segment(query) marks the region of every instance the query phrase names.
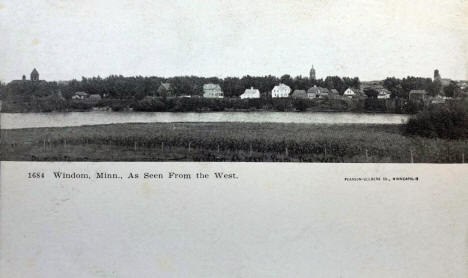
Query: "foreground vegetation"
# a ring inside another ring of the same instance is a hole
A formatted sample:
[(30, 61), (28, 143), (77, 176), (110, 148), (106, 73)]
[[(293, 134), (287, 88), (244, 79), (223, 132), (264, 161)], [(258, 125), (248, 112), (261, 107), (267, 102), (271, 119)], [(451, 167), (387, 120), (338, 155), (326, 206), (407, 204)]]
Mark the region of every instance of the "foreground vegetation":
[(462, 102), (452, 103), (442, 106), (431, 106), (420, 112), (414, 117), (409, 120), (405, 127), (406, 134), (422, 136), (432, 138), (455, 139), (468, 139), (468, 102)]
[(389, 125), (336, 125), (261, 123), (157, 123), (137, 124), (133, 123), (106, 125), (57, 128), (44, 128), (9, 130), (1, 130), (1, 160), (78, 161), (281, 161), (304, 162), (360, 162), (423, 163), (461, 163), (468, 152), (468, 141), (426, 138), (417, 136), (404, 136), (404, 127)]

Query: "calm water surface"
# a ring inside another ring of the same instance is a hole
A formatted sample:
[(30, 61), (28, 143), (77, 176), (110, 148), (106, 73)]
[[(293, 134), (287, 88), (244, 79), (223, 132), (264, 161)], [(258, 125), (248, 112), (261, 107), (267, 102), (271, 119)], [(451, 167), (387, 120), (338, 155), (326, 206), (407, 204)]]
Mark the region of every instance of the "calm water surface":
[(173, 122), (253, 122), (258, 123), (262, 122), (275, 123), (304, 123), (327, 124), (403, 124), (409, 119), (409, 115), (393, 114), (375, 114), (340, 112), (267, 112), (216, 112), (194, 113), (151, 112), (117, 112), (93, 111), (91, 112), (40, 113), (1, 113), (1, 129), (13, 129), (43, 127), (57, 127), (122, 123), (143, 123), (160, 122), (164, 123)]

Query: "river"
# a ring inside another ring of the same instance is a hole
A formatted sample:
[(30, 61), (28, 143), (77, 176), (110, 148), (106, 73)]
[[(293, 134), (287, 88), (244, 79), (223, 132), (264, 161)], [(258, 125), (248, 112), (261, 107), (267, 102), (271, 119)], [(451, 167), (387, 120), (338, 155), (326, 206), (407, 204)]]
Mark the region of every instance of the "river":
[(57, 127), (110, 124), (119, 123), (184, 122), (252, 122), (259, 123), (263, 122), (274, 123), (303, 123), (326, 124), (403, 124), (409, 119), (409, 115), (399, 114), (383, 114), (339, 112), (273, 112), (269, 111), (255, 112), (208, 112), (200, 113), (148, 112), (119, 112), (93, 111), (91, 112), (37, 113), (0, 113), (1, 129), (13, 129), (47, 127)]

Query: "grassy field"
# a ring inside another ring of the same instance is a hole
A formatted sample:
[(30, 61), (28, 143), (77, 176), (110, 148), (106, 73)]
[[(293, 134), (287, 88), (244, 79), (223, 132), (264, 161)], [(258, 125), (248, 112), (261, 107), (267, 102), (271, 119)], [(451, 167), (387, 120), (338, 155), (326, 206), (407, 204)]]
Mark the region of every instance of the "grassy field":
[(338, 162), (439, 163), (462, 163), (468, 153), (468, 141), (462, 141), (433, 139), (418, 137), (408, 137), (403, 135), (400, 126), (386, 125), (339, 125), (260, 123), (141, 123), (55, 128), (41, 128), (10, 130), (1, 130), (0, 156), (2, 160), (13, 161), (29, 161), (33, 160), (44, 161), (245, 161)]

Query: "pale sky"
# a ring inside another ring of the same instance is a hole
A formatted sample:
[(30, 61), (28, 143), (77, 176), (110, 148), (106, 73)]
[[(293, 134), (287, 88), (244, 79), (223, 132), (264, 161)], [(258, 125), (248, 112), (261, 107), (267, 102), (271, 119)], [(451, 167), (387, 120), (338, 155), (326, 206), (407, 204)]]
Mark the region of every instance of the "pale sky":
[(278, 75), (286, 74), (307, 76), (312, 63), (319, 79), (329, 75), (358, 76), (362, 80), (383, 79), (388, 76), (404, 77), (409, 75), (431, 77), (434, 69), (438, 68), (443, 78), (468, 79), (468, 0), (437, 1), (427, 0), (402, 0), (382, 1), (360, 0), (256, 0), (238, 0), (234, 1), (216, 0), (197, 1), (193, 0), (151, 1), (147, 0), (0, 0), (0, 80), (4, 82), (28, 75), (35, 66), (44, 80), (65, 80), (99, 75), (103, 77), (112, 74), (154, 76), (171, 76), (188, 75), (209, 76)]

